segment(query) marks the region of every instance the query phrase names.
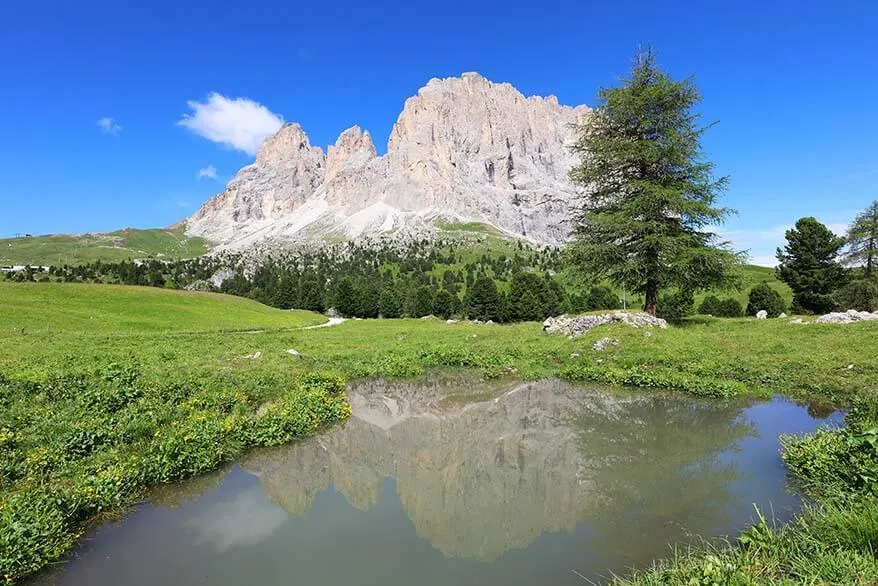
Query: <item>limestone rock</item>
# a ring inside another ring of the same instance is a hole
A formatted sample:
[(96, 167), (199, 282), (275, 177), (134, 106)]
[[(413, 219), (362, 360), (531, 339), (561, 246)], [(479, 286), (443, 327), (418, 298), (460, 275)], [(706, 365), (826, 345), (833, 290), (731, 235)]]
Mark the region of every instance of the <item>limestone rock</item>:
[(210, 200), (186, 221), (187, 233), (222, 243), (227, 248), (244, 248), (268, 238), (300, 240), (331, 235), (350, 238), (414, 227), (429, 229), (437, 218), (487, 223), (508, 234), (547, 244), (561, 244), (568, 236), (567, 212), (580, 191), (567, 177), (577, 158), (569, 149), (575, 139), (574, 124), (586, 120), (590, 108), (561, 106), (556, 97), (526, 97), (509, 84), (492, 82), (473, 72), (457, 78), (434, 79), (407, 101), (391, 132), (386, 154), (379, 157), (369, 133), (355, 126), (343, 132), (325, 156), (321, 148), (312, 146), (299, 124), (287, 124), (261, 146), (254, 163), (240, 170), (224, 191)]
[(598, 351), (602, 351), (611, 346), (618, 346), (620, 341), (616, 338), (605, 337), (596, 341), (592, 346), (593, 350)]
[(312, 147), (307, 136), (298, 124), (287, 124), (264, 142), (257, 154), (256, 161), (240, 170), (227, 186), (225, 191), (213, 197), (185, 222), (187, 233), (200, 235), (214, 241), (232, 241), (246, 234), (270, 233), (277, 219), (293, 215), (306, 204), (323, 181), (325, 164), (325, 155), (319, 147)]
[(859, 311), (851, 309), (845, 312), (834, 312), (818, 317), (816, 323), (847, 324), (863, 321), (878, 321), (878, 312), (871, 313), (864, 311)]
[(197, 280), (189, 284), (184, 287), (186, 291), (209, 292), (215, 291), (215, 289), (211, 282), (206, 280)]
[(544, 331), (549, 334), (560, 333), (573, 337), (578, 337), (596, 327), (613, 323), (623, 323), (635, 328), (646, 327), (652, 327), (667, 328), (667, 321), (644, 312), (626, 312), (618, 311), (613, 313), (581, 315), (575, 316), (564, 315), (557, 317), (551, 317), (544, 321), (543, 326)]
[(238, 272), (232, 269), (221, 269), (214, 273), (210, 278), (210, 283), (214, 288), (219, 288), (225, 280), (234, 278)]

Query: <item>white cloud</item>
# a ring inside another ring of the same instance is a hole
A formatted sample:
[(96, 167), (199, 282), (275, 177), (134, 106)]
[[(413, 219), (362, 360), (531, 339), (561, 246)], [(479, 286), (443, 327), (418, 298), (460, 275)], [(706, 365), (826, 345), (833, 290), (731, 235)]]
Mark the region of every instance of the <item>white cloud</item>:
[(845, 236), (851, 224), (847, 222), (837, 222), (835, 223), (829, 223), (825, 225), (829, 228), (834, 234), (841, 236)]
[(97, 120), (97, 125), (103, 133), (113, 135), (117, 135), (122, 131), (122, 126), (117, 123), (113, 118), (109, 117), (104, 117)]
[(235, 547), (255, 545), (271, 536), (290, 517), (283, 509), (268, 502), (260, 487), (254, 487), (236, 495), (233, 500), (217, 502), (187, 524), (198, 534), (196, 544), (208, 543), (213, 545), (219, 553), (225, 552)]
[(778, 262), (776, 256), (772, 255), (755, 255), (750, 257), (748, 260), (749, 263), (754, 265), (768, 267), (773, 267), (777, 266)]
[(283, 125), (283, 118), (257, 102), (246, 98), (228, 98), (213, 91), (204, 103), (193, 100), (186, 103), (193, 112), (185, 115), (176, 123), (211, 141), (226, 145), (254, 156), (265, 138), (275, 133)]
[(208, 165), (207, 167), (201, 168), (197, 171), (197, 179), (208, 179), (217, 180), (217, 172), (216, 168), (212, 165)]

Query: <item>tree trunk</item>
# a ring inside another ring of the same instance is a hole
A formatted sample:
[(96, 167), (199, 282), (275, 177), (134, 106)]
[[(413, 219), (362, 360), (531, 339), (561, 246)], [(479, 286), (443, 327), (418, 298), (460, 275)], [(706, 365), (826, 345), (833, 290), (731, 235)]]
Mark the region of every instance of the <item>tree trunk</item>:
[(657, 306), (658, 292), (658, 282), (654, 279), (648, 279), (646, 286), (644, 311), (652, 315), (655, 315)]
[(874, 255), (876, 244), (875, 239), (870, 238), (870, 239), (867, 245), (867, 256), (865, 268), (865, 274), (866, 278), (871, 278), (873, 269)]

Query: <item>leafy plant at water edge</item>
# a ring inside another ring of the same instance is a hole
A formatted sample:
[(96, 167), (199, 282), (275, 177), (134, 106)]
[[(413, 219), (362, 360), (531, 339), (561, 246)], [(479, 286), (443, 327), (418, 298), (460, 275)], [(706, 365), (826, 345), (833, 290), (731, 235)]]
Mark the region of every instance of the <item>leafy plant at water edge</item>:
[[(343, 392), (344, 380), (336, 376), (310, 372), (297, 378), (257, 379), (244, 386), (237, 378), (167, 381), (161, 385), (143, 379), (137, 363), (112, 363), (97, 372), (50, 376), (45, 382), (0, 379), (4, 409), (0, 419), (0, 583), (13, 583), (62, 556), (76, 541), (85, 523), (96, 515), (113, 514), (130, 504), (145, 487), (207, 472), (236, 457), (249, 445), (274, 445), (313, 433), (322, 426), (346, 418), (351, 412)], [(268, 406), (261, 410), (254, 407), (265, 399)]]
[(792, 472), (810, 492), (827, 497), (846, 497), (864, 494), (878, 494), (878, 418), (876, 414), (878, 403), (875, 399), (865, 399), (858, 402), (847, 415), (844, 428), (821, 428), (813, 435), (801, 437), (782, 436), (783, 457)]

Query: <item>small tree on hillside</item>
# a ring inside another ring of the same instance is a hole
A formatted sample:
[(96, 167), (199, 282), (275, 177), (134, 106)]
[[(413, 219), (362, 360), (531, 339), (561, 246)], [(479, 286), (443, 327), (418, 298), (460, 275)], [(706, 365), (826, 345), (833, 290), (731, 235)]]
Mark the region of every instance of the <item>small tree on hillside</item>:
[(721, 300), (714, 295), (707, 295), (698, 307), (697, 313), (704, 315), (718, 316), (720, 310)]
[(273, 305), (283, 309), (290, 309), (295, 306), (298, 296), (297, 282), (291, 276), (283, 276), (280, 280), (274, 294)]
[(402, 302), (400, 293), (397, 288), (395, 282), (390, 282), (385, 284), (381, 291), (379, 298), (379, 312), (382, 317), (387, 318), (399, 318), (402, 313)]
[(378, 284), (367, 281), (359, 282), (355, 287), (356, 295), (356, 316), (364, 318), (374, 318), (378, 316), (379, 312), (379, 294)]
[(334, 289), (333, 298), (334, 307), (342, 316), (351, 317), (358, 315), (358, 300), (357, 291), (350, 279), (346, 277), (342, 277), (336, 284)]
[(543, 281), (537, 274), (519, 272), (513, 275), (509, 288), (508, 307), (509, 313), (508, 318), (512, 321), (530, 321), (542, 319), (546, 312), (546, 304), (548, 292)]
[(446, 319), (450, 318), (458, 309), (459, 301), (457, 297), (445, 289), (441, 289), (437, 291), (433, 300), (433, 315)]
[(484, 275), (480, 275), (473, 284), (467, 295), (467, 310), (469, 318), (485, 321), (490, 320), (499, 321), (502, 314), (502, 300), (495, 282), (489, 277)]
[(299, 308), (306, 309), (317, 312), (323, 312), (325, 307), (323, 300), (323, 289), (315, 279), (303, 279), (299, 288)]
[(806, 217), (798, 220), (794, 229), (786, 231), (787, 246), (777, 249), (778, 266), (776, 270), (778, 278), (788, 284), (793, 292), (793, 310), (821, 313), (833, 310), (836, 304), (833, 294), (844, 285), (846, 278), (845, 271), (838, 261), (839, 252), (846, 241), (831, 232), (828, 228), (813, 217)]
[(701, 99), (693, 80), (675, 81), (657, 67), (652, 51), (638, 54), (631, 75), (620, 87), (600, 90), (599, 105), (580, 127), (574, 151), (581, 156), (581, 163), (571, 171), (572, 179), (583, 186), (588, 194), (575, 218), (574, 243), (571, 249), (572, 261), (591, 277), (607, 277), (619, 286), (645, 294), (644, 311), (655, 313), (660, 290), (671, 287), (690, 292), (708, 287), (727, 286), (734, 282), (734, 267), (742, 262), (740, 256), (730, 251), (707, 227), (722, 223), (731, 210), (716, 207), (716, 197), (726, 186), (727, 178), (713, 178), (714, 165), (703, 158), (701, 138), (706, 128), (698, 126), (699, 114), (692, 112)]
[(717, 317), (725, 317), (732, 318), (741, 317), (743, 313), (743, 308), (740, 302), (733, 298), (729, 298), (719, 301), (717, 311), (714, 315)]
[(868, 280), (874, 276), (878, 262), (878, 199), (870, 204), (868, 208), (857, 215), (846, 233), (846, 248), (843, 257), (846, 264), (862, 266), (864, 275)]
[(410, 290), (405, 303), (405, 313), (410, 317), (423, 317), (431, 314), (433, 310), (433, 290), (428, 286), (424, 285)]
[(748, 304), (746, 310), (747, 315), (754, 316), (761, 310), (765, 310), (768, 316), (773, 318), (778, 316), (785, 311), (786, 307), (782, 297), (778, 292), (770, 287), (767, 283), (763, 281), (752, 288), (748, 296)]

